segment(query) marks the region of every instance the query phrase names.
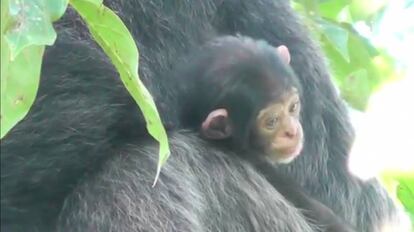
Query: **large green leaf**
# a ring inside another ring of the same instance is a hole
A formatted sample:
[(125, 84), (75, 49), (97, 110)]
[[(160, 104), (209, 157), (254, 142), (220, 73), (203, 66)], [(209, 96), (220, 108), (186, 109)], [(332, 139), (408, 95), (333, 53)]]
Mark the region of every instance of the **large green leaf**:
[(322, 17), (328, 18), (333, 20), (337, 19), (338, 15), (344, 8), (345, 7), (351, 3), (351, 0), (328, 0), (324, 1), (320, 1), (322, 2), (319, 4), (319, 12)]
[(102, 4), (103, 0), (84, 0), (87, 1), (96, 5), (98, 5)]
[(6, 28), (7, 23), (8, 25), (9, 15), (9, 2), (8, 0), (4, 0), (0, 2), (1, 4), (1, 34), (3, 35)]
[(44, 46), (53, 44), (56, 34), (52, 26), (52, 20), (55, 20), (63, 14), (67, 5), (67, 0), (1, 0), (1, 113), (0, 117), (1, 121), (1, 139), (16, 124), (27, 114), (35, 98), (38, 87)]
[(169, 155), (169, 147), (166, 133), (161, 121), (153, 99), (141, 81), (138, 76), (138, 51), (133, 38), (126, 27), (118, 16), (108, 8), (101, 4), (95, 3), (89, 0), (70, 0), (71, 4), (86, 22), (91, 33), (95, 39), (109, 57), (117, 69), (124, 84), (142, 111), (146, 120), (149, 133), (160, 143), (160, 151), (157, 172), (157, 180), (161, 167), (167, 159)]
[(9, 44), (11, 57), (12, 61), (25, 47), (32, 45), (52, 45), (56, 38), (56, 33), (53, 28), (52, 23), (52, 19), (56, 19), (60, 17), (66, 9), (65, 0), (55, 0), (51, 1), (43, 0), (5, 0), (9, 2), (9, 17), (10, 17), (5, 34), (5, 38)]
[[(35, 99), (38, 87), (41, 67), (42, 58), (44, 50), (44, 46), (34, 45), (24, 48), (12, 62), (7, 63), (7, 55), (9, 55), (7, 43), (6, 45), (2, 40), (2, 63), (1, 90), (1, 138), (19, 121), (22, 120), (29, 110)], [(3, 65), (7, 66), (3, 72)]]
[(414, 230), (414, 171), (400, 171), (394, 170), (392, 171), (387, 171), (382, 173), (380, 177), (381, 182), (385, 187), (392, 198), (397, 202), (401, 203), (401, 204), (410, 218)]
[(386, 5), (389, 0), (359, 0), (357, 1), (353, 1), (350, 5), (351, 12), (352, 16), (356, 21), (359, 20), (367, 20), (377, 13)]
[(365, 108), (371, 94), (371, 89), (370, 80), (366, 69), (360, 69), (350, 73), (344, 77), (341, 86), (342, 86), (341, 91), (342, 96), (350, 102), (358, 109), (362, 109)]
[(348, 46), (349, 34), (347, 30), (325, 20), (318, 20), (319, 24), (323, 33), (331, 44), (343, 57), (348, 63), (350, 60), (348, 49)]
[(69, 0), (42, 0), (45, 1), (45, 6), (49, 16), (52, 21), (56, 21), (57, 20), (63, 15), (66, 10), (68, 3)]
[[(8, 0), (3, 0), (5, 1), (1, 1), (1, 35), (0, 33), (1, 39), (1, 79), (3, 83), (3, 76), (4, 78), (7, 74), (9, 62), (10, 52), (7, 44), (3, 36), (9, 19), (8, 6)], [(3, 85), (1, 85), (1, 90), (3, 90)]]
[(414, 174), (413, 176), (409, 176), (407, 175), (406, 177), (402, 178), (399, 180), (399, 184), (397, 190), (397, 195), (399, 200), (400, 200), (404, 207), (411, 216), (414, 216)]

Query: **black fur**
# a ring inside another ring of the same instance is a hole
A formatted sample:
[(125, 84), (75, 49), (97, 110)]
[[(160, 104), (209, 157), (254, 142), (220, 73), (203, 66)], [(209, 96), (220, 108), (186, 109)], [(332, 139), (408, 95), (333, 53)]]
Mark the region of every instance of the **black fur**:
[[(170, 135), (172, 153), (155, 188), (150, 187), (156, 169), (157, 145), (146, 141), (143, 121), (138, 109), (120, 82), (116, 71), (99, 47), (91, 40), (85, 26), (70, 9), (56, 25), (58, 40), (54, 46), (47, 49), (43, 66), (40, 87), (37, 99), (28, 116), (1, 141), (1, 231), (309, 231), (317, 230), (306, 222), (298, 210), (281, 197), (268, 182), (247, 164), (205, 144), (190, 133), (179, 131)], [(136, 38), (140, 52), (140, 76), (153, 94), (165, 124), (177, 124), (175, 109), (169, 108), (175, 99), (174, 84), (168, 75), (175, 60), (216, 34), (242, 34), (267, 40), (274, 46), (285, 44), (290, 48), (293, 67), (302, 84), (305, 98), (303, 119), (306, 141), (304, 154), (284, 171), (304, 187), (308, 193), (325, 204), (361, 231), (377, 231), (381, 224), (394, 219), (396, 210), (388, 196), (375, 180), (364, 184), (346, 173), (346, 161), (352, 135), (345, 107), (335, 92), (320, 52), (288, 5), (288, 0), (206, 0), (182, 1), (144, 0), (124, 1), (120, 0), (104, 2), (118, 13)]]
[(205, 139), (225, 150), (230, 149), (236, 155), (251, 163), (269, 182), (280, 193), (297, 207), (301, 209), (310, 222), (326, 227), (326, 231), (337, 232), (353, 231), (350, 227), (343, 222), (328, 208), (321, 203), (311, 198), (296, 184), (294, 180), (281, 173), (268, 161), (264, 157), (264, 151), (259, 148), (255, 148), (252, 142), (254, 137), (252, 128), (256, 126), (255, 120), (260, 110), (266, 107), (273, 101), (279, 100), (291, 88), (301, 89), (296, 76), (289, 66), (284, 64), (276, 52), (276, 48), (261, 40), (256, 40), (243, 36), (223, 36), (214, 39), (192, 53), (177, 67), (176, 82), (182, 84), (178, 86), (179, 104), (175, 108), (182, 109), (179, 117), (183, 127), (202, 134), (201, 125), (209, 113), (219, 108), (224, 108), (228, 113), (228, 120), (225, 124), (232, 128), (229, 138), (213, 140)]
[(281, 94), (292, 87), (300, 88), (296, 77), (291, 69), (281, 61), (275, 49), (264, 41), (254, 40), (248, 37), (222, 36), (210, 41), (191, 53), (182, 63), (178, 64), (177, 74), (174, 74), (177, 83), (183, 83), (177, 86), (179, 99), (176, 108), (183, 112), (179, 115), (184, 127), (198, 129), (209, 113), (217, 108), (225, 108), (228, 112), (234, 130), (231, 137), (233, 148), (248, 149), (251, 129), (254, 125), (257, 114), (271, 102), (279, 99)]

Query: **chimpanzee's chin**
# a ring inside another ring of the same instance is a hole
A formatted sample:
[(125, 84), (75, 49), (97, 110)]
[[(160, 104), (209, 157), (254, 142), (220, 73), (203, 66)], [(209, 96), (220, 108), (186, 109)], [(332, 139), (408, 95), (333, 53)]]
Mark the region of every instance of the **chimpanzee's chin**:
[(282, 164), (287, 164), (292, 162), (297, 156), (298, 155), (291, 154), (290, 155), (286, 155), (282, 157), (280, 157), (278, 161), (277, 162), (277, 163)]
[(291, 162), (299, 155), (291, 154), (283, 154), (283, 155), (279, 153), (280, 154), (271, 154), (267, 155), (267, 160), (273, 164), (286, 164)]

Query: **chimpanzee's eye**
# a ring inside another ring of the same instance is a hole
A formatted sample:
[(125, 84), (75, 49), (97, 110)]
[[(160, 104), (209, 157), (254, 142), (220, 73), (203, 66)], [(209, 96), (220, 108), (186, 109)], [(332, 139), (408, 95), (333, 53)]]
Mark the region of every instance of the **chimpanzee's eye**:
[(299, 106), (299, 102), (295, 102), (295, 103), (291, 105), (289, 110), (292, 114), (293, 113), (297, 111)]
[(272, 130), (276, 128), (276, 126), (278, 119), (275, 115), (274, 117), (272, 117), (267, 120), (266, 121), (265, 127), (270, 130)]

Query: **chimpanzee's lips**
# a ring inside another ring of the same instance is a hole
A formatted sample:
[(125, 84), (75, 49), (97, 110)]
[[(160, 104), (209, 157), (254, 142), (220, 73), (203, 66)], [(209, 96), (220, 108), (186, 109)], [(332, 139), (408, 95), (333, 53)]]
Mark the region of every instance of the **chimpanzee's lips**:
[(300, 153), (301, 152), (303, 147), (303, 143), (299, 143), (293, 146), (286, 147), (275, 149), (268, 153), (269, 154), (268, 158), (273, 162), (282, 163), (289, 163), (295, 159)]
[(302, 143), (297, 144), (296, 146), (292, 146), (284, 149), (281, 149), (280, 152), (282, 156), (295, 156), (299, 155), (302, 149)]
[(297, 156), (301, 151), (303, 147), (303, 143), (299, 142), (299, 143), (292, 145), (294, 146), (290, 146), (274, 148), (275, 153), (279, 154), (279, 156), (288, 157), (293, 156)]

